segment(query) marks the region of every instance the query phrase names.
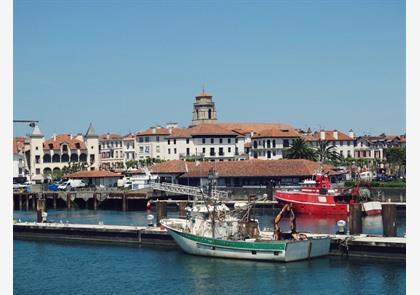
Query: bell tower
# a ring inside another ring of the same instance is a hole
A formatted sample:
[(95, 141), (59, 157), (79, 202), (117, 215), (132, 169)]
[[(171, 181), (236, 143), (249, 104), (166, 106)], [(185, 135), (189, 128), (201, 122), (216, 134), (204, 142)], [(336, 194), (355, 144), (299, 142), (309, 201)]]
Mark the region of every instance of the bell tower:
[(212, 100), (212, 96), (205, 92), (204, 88), (201, 93), (200, 93), (195, 97), (195, 101), (193, 106), (192, 119), (192, 126), (202, 123), (213, 123), (217, 121), (217, 114), (215, 108), (215, 104)]

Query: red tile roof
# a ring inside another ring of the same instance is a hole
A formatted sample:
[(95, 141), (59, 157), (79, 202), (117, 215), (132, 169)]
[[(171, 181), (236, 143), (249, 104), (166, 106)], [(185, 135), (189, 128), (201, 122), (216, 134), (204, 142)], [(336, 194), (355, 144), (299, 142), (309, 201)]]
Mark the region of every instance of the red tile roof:
[(283, 137), (292, 138), (299, 137), (299, 135), (297, 131), (293, 129), (286, 129), (273, 128), (269, 129), (266, 129), (256, 133), (252, 138), (285, 138)]
[(123, 137), (124, 136), (117, 134), (107, 133), (102, 135), (101, 135), (99, 139), (101, 141), (111, 140), (122, 139)]
[[(181, 177), (207, 177), (209, 171), (213, 166), (217, 171), (220, 177), (267, 177), (290, 176), (310, 176), (320, 168), (320, 164), (312, 161), (299, 159), (271, 160), (266, 160), (250, 159), (252, 160), (236, 161), (210, 162), (201, 162), (197, 163), (191, 162), (185, 162), (181, 160), (168, 161), (166, 162), (154, 165), (151, 169), (153, 173), (159, 173), (182, 174)], [(333, 167), (329, 165), (324, 165), (324, 171), (327, 172), (331, 171)]]
[(180, 174), (184, 173), (188, 171), (188, 164), (192, 164), (190, 162), (186, 162), (182, 160), (171, 160), (173, 161), (168, 161), (161, 163), (153, 165), (150, 170), (154, 173), (171, 173)]
[(43, 143), (43, 149), (45, 150), (49, 150), (50, 146), (48, 145), (52, 144), (54, 150), (58, 150), (60, 149), (62, 144), (67, 143), (70, 149), (77, 149), (76, 144), (80, 144), (80, 149), (82, 150), (86, 149), (86, 146), (84, 142), (75, 138), (76, 137), (69, 135), (71, 134), (58, 134), (60, 135), (56, 135), (55, 140), (52, 138), (48, 140)]
[(281, 129), (286, 129), (290, 130), (295, 129), (291, 125), (280, 123), (231, 123), (225, 122), (227, 123), (215, 123), (215, 125), (218, 125), (224, 128), (237, 131), (243, 134), (245, 133), (249, 133), (253, 132), (256, 133), (260, 132), (264, 130), (276, 128)]
[[(161, 135), (168, 135), (170, 134), (169, 129), (160, 127), (153, 127), (146, 129), (147, 130), (137, 132), (136, 136), (137, 135), (144, 136)], [(156, 131), (153, 131), (154, 130)]]
[(165, 137), (169, 139), (172, 138), (187, 138), (191, 137), (191, 134), (192, 128), (174, 128), (173, 127), (172, 132), (169, 136)]
[[(342, 132), (338, 131), (330, 130), (324, 131), (325, 133), (325, 139), (323, 139), (327, 141), (346, 140), (355, 140), (348, 135)], [(321, 135), (320, 132), (315, 132), (313, 135), (316, 141), (321, 139)], [(334, 138), (334, 132), (337, 132), (337, 138)]]
[(116, 173), (104, 170), (95, 170), (93, 171), (80, 171), (73, 173), (65, 175), (66, 178), (102, 178), (117, 177), (121, 177), (121, 173)]
[(213, 136), (211, 135), (220, 136), (238, 136), (238, 133), (231, 130), (218, 125), (219, 124), (214, 124), (202, 123), (204, 124), (199, 124), (195, 126), (190, 128), (191, 132), (191, 136)]
[(212, 97), (212, 96), (208, 94), (208, 93), (203, 90), (203, 91), (199, 93), (196, 97)]
[(24, 137), (14, 137), (13, 140), (13, 154), (17, 154), (19, 152), (23, 151), (24, 147), (24, 143), (25, 139)]

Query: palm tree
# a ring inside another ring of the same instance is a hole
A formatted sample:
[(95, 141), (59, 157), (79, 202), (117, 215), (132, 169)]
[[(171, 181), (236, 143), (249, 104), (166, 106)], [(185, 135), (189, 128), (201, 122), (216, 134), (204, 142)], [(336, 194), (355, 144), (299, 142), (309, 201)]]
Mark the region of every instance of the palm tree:
[(291, 147), (287, 150), (285, 152), (285, 158), (292, 159), (301, 159), (316, 160), (316, 157), (315, 150), (311, 147), (308, 144), (303, 138), (299, 137), (298, 136), (292, 143)]
[(326, 141), (318, 141), (318, 147), (316, 151), (316, 155), (317, 155), (320, 162), (322, 163), (325, 161), (330, 161), (335, 162), (340, 160), (341, 159), (341, 155), (337, 152), (335, 150), (336, 146), (335, 145), (331, 145)]

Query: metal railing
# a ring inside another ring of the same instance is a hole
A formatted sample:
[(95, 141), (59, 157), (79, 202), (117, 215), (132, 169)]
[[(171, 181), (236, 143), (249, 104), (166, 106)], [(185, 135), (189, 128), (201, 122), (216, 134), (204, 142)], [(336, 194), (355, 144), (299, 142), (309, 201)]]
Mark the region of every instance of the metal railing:
[[(204, 193), (202, 189), (198, 187), (192, 186), (182, 185), (170, 183), (164, 183), (166, 182), (160, 183), (155, 182), (151, 184), (151, 188), (155, 190), (158, 190), (167, 192), (180, 194), (193, 196), (196, 197), (200, 197), (204, 195), (208, 196), (208, 194)], [(216, 190), (212, 190), (212, 192), (211, 197), (216, 198), (227, 198), (228, 196), (228, 192)]]

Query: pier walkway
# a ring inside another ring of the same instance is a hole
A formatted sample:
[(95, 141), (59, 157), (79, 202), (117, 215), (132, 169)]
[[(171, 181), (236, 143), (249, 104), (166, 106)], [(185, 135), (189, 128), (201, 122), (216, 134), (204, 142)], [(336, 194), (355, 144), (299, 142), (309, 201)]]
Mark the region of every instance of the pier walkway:
[[(48, 223), (24, 222), (20, 222), (13, 225), (14, 239), (46, 240), (55, 241), (103, 243), (111, 244), (132, 245), (138, 246), (142, 245), (172, 247), (177, 247), (171, 236), (166, 231), (158, 227), (108, 225)], [(384, 259), (394, 259), (405, 260), (406, 256), (406, 237), (387, 237), (367, 235), (329, 235), (331, 239), (330, 255), (337, 255), (347, 257), (370, 257)], [(319, 236), (324, 234), (304, 233), (309, 237)]]

